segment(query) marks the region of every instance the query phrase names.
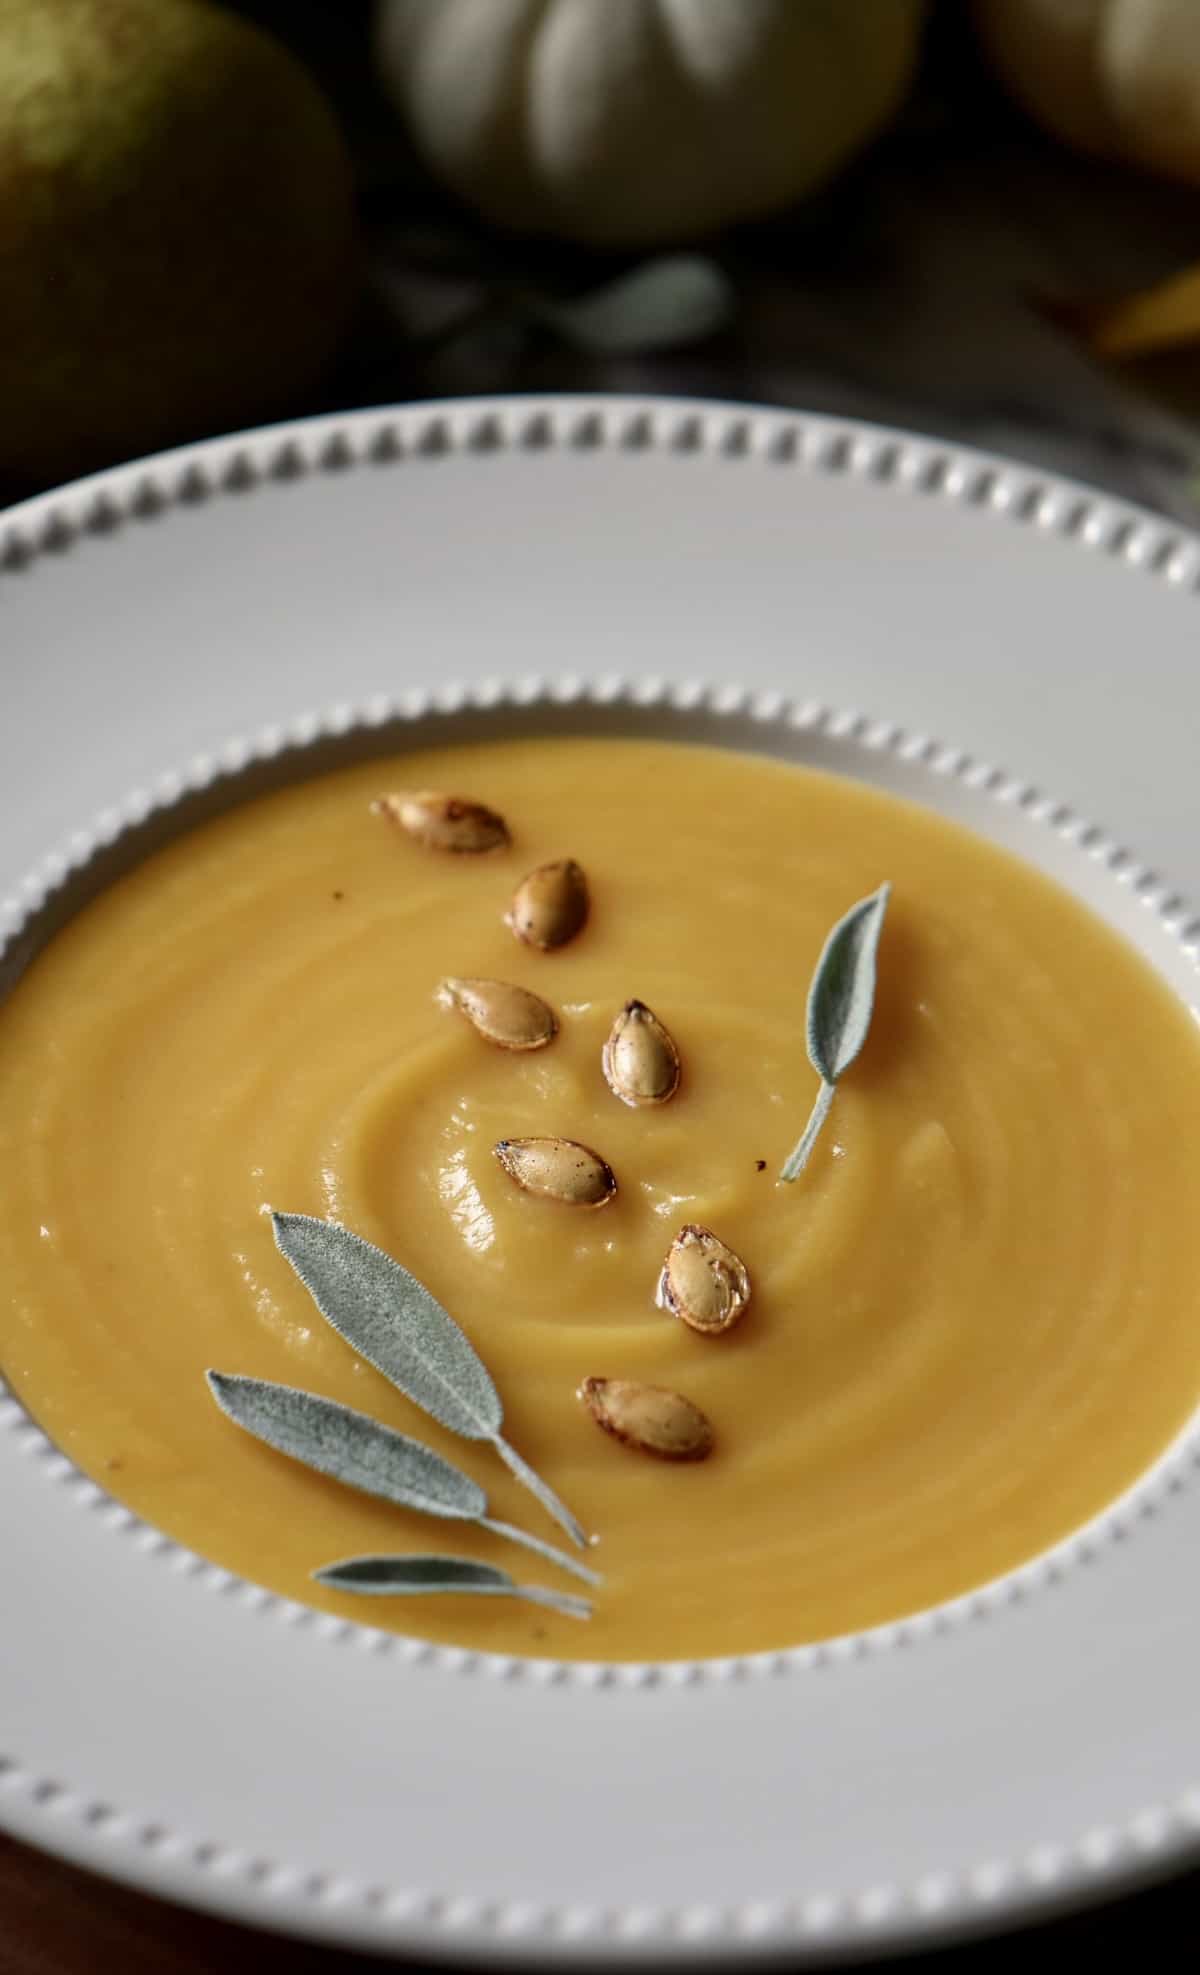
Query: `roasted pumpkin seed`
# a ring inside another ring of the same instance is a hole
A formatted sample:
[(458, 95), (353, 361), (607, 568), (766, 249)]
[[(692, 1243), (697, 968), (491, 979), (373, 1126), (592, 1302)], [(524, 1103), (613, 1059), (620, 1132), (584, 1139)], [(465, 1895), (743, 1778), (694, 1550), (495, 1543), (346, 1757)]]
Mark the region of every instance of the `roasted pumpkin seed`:
[(487, 979), (465, 979), (447, 978), (439, 987), (438, 998), (444, 1005), (457, 1009), (487, 1041), (510, 1051), (528, 1051), (542, 1048), (552, 1041), (557, 1032), (557, 1017), (546, 1002), (528, 990), (513, 984)]
[(681, 1228), (668, 1253), (657, 1285), (656, 1302), (699, 1333), (713, 1335), (728, 1331), (743, 1315), (750, 1301), (751, 1289), (749, 1274), (737, 1254), (709, 1230), (693, 1223)]
[(585, 873), (576, 861), (568, 859), (544, 864), (528, 874), (517, 888), (505, 920), (518, 940), (544, 951), (553, 950), (566, 944), (580, 931), (587, 919), (590, 901)]
[(496, 1157), (512, 1179), (527, 1192), (571, 1206), (599, 1207), (612, 1198), (618, 1186), (610, 1166), (587, 1146), (561, 1137), (531, 1137), (501, 1140), (493, 1148)]
[(416, 841), (433, 850), (463, 854), (478, 854), (509, 845), (510, 837), (506, 823), (499, 814), (482, 804), (469, 799), (429, 790), (391, 792), (378, 798), (372, 806), (374, 811), (394, 822)]
[(602, 1052), (602, 1068), (611, 1091), (627, 1105), (635, 1107), (661, 1105), (673, 1097), (680, 1080), (680, 1061), (677, 1047), (663, 1024), (642, 1001), (628, 1000), (614, 1022)]
[(712, 1450), (714, 1436), (710, 1420), (692, 1402), (670, 1389), (637, 1381), (589, 1376), (582, 1381), (577, 1394), (599, 1427), (623, 1443), (663, 1459), (681, 1461), (704, 1459)]

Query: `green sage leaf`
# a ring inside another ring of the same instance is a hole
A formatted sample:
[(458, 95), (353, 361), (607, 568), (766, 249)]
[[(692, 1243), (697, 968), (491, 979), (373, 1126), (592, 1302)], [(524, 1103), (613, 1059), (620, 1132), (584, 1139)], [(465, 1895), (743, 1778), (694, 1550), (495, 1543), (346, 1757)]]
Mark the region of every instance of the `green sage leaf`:
[(810, 1061), (822, 1080), (808, 1125), (779, 1173), (782, 1181), (793, 1181), (803, 1169), (831, 1106), (835, 1085), (858, 1056), (868, 1033), (874, 1005), (878, 945), (891, 887), (885, 882), (876, 892), (852, 906), (827, 937), (810, 986), (807, 1008), (807, 1049)]
[(517, 1527), (489, 1518), (485, 1490), (431, 1448), (367, 1416), (328, 1398), (273, 1382), (210, 1370), (205, 1376), (217, 1405), (236, 1425), (275, 1450), (336, 1481), (399, 1506), (438, 1517), (468, 1521), (532, 1551), (593, 1585), (600, 1577), (573, 1558)]
[(499, 1431), (503, 1415), (500, 1399), (488, 1371), (463, 1332), (433, 1295), (406, 1269), (380, 1249), (336, 1224), (304, 1215), (272, 1213), (276, 1244), (311, 1294), (322, 1316), (357, 1352), (420, 1407), (453, 1432), (467, 1439), (491, 1439)]
[(508, 1466), (580, 1548), (588, 1543), (579, 1521), (500, 1434), (504, 1411), (493, 1380), (464, 1333), (423, 1284), (383, 1251), (336, 1224), (306, 1215), (271, 1213), (278, 1249), (307, 1287), (324, 1319), (363, 1357), (415, 1403), (449, 1429), (468, 1439), (489, 1439)]
[(541, 1587), (518, 1584), (501, 1569), (470, 1560), (441, 1556), (365, 1555), (330, 1564), (313, 1573), (316, 1581), (331, 1588), (371, 1596), (466, 1594), (516, 1597), (582, 1620), (591, 1616), (591, 1607), (588, 1601)]
[(809, 1058), (815, 1070), (828, 1083), (833, 1085), (857, 1057), (866, 1039), (872, 1015), (876, 980), (876, 953), (891, 887), (885, 882), (874, 894), (852, 906), (827, 937), (810, 989), (807, 1012), (807, 1038)]
[(487, 1515), (487, 1495), (477, 1483), (425, 1445), (338, 1402), (281, 1384), (209, 1370), (206, 1376), (211, 1393), (222, 1411), (240, 1427), (278, 1451), (342, 1483), (400, 1506), (443, 1517), (474, 1520)]
[(579, 349), (597, 355), (617, 355), (677, 347), (704, 339), (727, 326), (737, 312), (736, 294), (727, 276), (712, 259), (692, 254), (673, 254), (656, 257), (568, 302), (529, 295), (521, 297), (527, 314)]

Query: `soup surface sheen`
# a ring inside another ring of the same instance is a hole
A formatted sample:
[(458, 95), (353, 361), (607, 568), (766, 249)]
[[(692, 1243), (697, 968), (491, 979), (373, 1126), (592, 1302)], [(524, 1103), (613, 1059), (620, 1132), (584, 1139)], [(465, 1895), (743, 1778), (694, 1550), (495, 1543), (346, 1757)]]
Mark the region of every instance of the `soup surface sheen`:
[[(572, 738), (444, 749), (351, 768), (254, 801), (176, 841), (95, 900), (56, 938), (0, 1011), (0, 1370), (74, 1461), (140, 1514), (214, 1561), (284, 1594), (376, 1624), (496, 1651), (619, 1659), (724, 1655), (818, 1639), (931, 1606), (1029, 1558), (1104, 1506), (1162, 1451), (1200, 1395), (1200, 1045), (1192, 1018), (1134, 952), (1047, 880), (937, 816), (843, 780), (718, 750)], [(524, 1582), (580, 1587), (524, 1552), (462, 1524), (434, 1521), (353, 1494), (252, 1441), (218, 1413), (203, 1381), (206, 1366), (283, 1381), (343, 1400), (436, 1446), (488, 1488), (492, 1514), (555, 1540), (557, 1532), (488, 1447), (452, 1440), (327, 1329), (273, 1244), (266, 1205), (337, 1219), (402, 1260), (450, 1309), (479, 1348), (504, 1397), (507, 1436), (600, 1538), (591, 1559), (606, 1577), (587, 1624), (500, 1598), (354, 1599), (312, 1585), (314, 1567), (361, 1552), (451, 1552), (500, 1564)], [(775, 1179), (816, 1093), (803, 1042), (806, 988), (830, 925), (885, 878), (893, 880), (872, 1030), (799, 1182)], [(586, 1374), (645, 1379), (686, 1393), (714, 1422), (716, 1449), (704, 1463), (668, 1465), (600, 1433), (574, 1395)], [(742, 1255), (754, 1284), (749, 1314), (726, 1336), (702, 1338), (654, 1307), (655, 1283), (670, 1240), (686, 1221), (705, 1224)], [(369, 808), (381, 789), (425, 786), (478, 797), (509, 819), (513, 848), (471, 858), (425, 852)], [(617, 1172), (618, 1197), (593, 1212), (522, 1194), (491, 1154), (498, 1138), (553, 1133), (593, 1145)], [(627, 1109), (607, 1089), (599, 1057), (615, 1013), (632, 996), (649, 1003), (679, 1042), (684, 1079), (660, 1109)], [(537, 989), (561, 1014), (559, 1038), (526, 1056), (495, 1050), (434, 996), (443, 975), (498, 977)], [(591, 879), (592, 919), (567, 948), (547, 956), (517, 944), (501, 916), (526, 870), (570, 854)]]

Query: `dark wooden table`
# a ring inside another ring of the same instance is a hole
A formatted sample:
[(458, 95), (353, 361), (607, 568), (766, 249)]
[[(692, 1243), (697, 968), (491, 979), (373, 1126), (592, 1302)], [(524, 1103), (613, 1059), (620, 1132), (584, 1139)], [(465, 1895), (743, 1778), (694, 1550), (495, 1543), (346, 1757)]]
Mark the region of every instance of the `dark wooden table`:
[[(294, 1942), (153, 1901), (0, 1837), (0, 1975), (204, 1975), (219, 1969), (222, 1975), (366, 1975), (383, 1964), (371, 1957)], [(1159, 1951), (1184, 1949), (1183, 1967), (1191, 1966), (1200, 1900), (1199, 1871), (1099, 1909), (1011, 1935), (887, 1964), (898, 1975), (1007, 1975), (1008, 1970), (1038, 1968), (1067, 1957), (1105, 1954), (1115, 1962), (1156, 1961)], [(423, 1964), (389, 1962), (421, 1975)], [(884, 1963), (865, 1966), (883, 1975)]]

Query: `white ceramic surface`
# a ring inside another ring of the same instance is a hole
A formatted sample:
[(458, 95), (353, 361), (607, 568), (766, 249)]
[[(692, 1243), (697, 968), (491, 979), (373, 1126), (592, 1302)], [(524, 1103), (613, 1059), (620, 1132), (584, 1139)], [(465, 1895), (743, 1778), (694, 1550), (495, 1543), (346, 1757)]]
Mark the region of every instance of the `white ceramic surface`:
[[(1184, 889), (1194, 888), (1193, 781), (1200, 685), (1193, 658), (1200, 541), (1110, 501), (1022, 469), (877, 429), (718, 405), (514, 400), (352, 415), (215, 443), (104, 475), (0, 517), (0, 657), (7, 709), (0, 739), (0, 935), (14, 933), (74, 864), (149, 812), (293, 741), (322, 751), (356, 722), (399, 722), (419, 741), (445, 716), (496, 722), (617, 721), (783, 751), (931, 801), (1052, 869), (1139, 942), (1192, 1000), (1198, 926), (1177, 894), (1073, 811), (1109, 822)], [(1117, 1509), (1030, 1567), (948, 1607), (858, 1638), (735, 1662), (583, 1669), (436, 1650), (289, 1606), (181, 1552), (77, 1475), (0, 1390), (0, 1823), (34, 1842), (135, 1883), (251, 1920), (363, 1946), (554, 1962), (779, 1954), (814, 1961), (991, 1926), (1180, 1864), (1200, 1850), (1200, 1732), (1192, 1695), (1200, 1649), (1200, 1439), (1189, 1433)], [(824, 705), (868, 707), (889, 726), (823, 714)], [(1057, 800), (982, 764), (1018, 765)], [(699, 676), (739, 682), (711, 699), (689, 683)], [(924, 742), (951, 733), (977, 760)]]

